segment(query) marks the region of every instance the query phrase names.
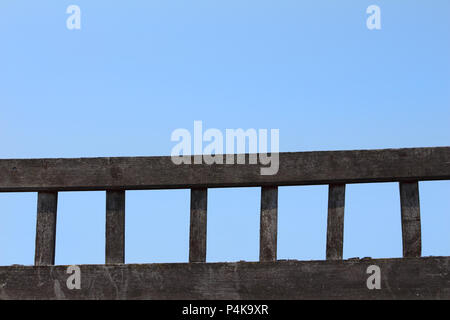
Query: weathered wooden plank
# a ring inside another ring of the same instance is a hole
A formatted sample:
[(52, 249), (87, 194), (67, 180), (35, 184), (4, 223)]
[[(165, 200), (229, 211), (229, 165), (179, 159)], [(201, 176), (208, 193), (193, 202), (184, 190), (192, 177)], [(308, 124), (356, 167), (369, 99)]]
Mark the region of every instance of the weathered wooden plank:
[(190, 231), (189, 254), (189, 262), (205, 262), (206, 260), (207, 227), (207, 188), (202, 188), (200, 189), (191, 189), (191, 197), (190, 220)]
[(450, 147), (438, 147), (434, 148), (420, 148), (400, 149), (280, 153), (279, 158), (279, 169), (276, 175), (261, 175), (261, 165), (257, 164), (218, 164), (209, 165), (187, 164), (175, 165), (170, 157), (92, 158), (64, 159), (16, 159), (0, 160), (0, 192), (29, 191), (100, 190), (194, 188), (299, 185), (382, 182), (450, 179)]
[(414, 182), (399, 182), (400, 189), (401, 209), (402, 232), (403, 248), (403, 257), (421, 257), (421, 228), (420, 211), (419, 192), (418, 181)]
[(56, 225), (57, 219), (57, 208), (58, 192), (38, 192), (37, 211), (36, 235), (35, 248), (35, 259), (34, 261), (35, 265), (53, 265), (55, 261)]
[(276, 261), (277, 257), (277, 229), (278, 207), (278, 187), (261, 187), (261, 201), (260, 224), (260, 250), (259, 261)]
[[(343, 260), (335, 261), (288, 261), (266, 262), (156, 264), (136, 265), (80, 265), (80, 289), (68, 289), (66, 284), (69, 277), (73, 275), (67, 273), (67, 266), (43, 266), (39, 267), (19, 266), (0, 267), (0, 299), (262, 299), (450, 299), (450, 257), (427, 257), (429, 258)], [(368, 280), (373, 274), (368, 267), (374, 265), (380, 267), (380, 289), (369, 289), (367, 285)]]
[(345, 194), (345, 184), (341, 184), (337, 185), (329, 185), (328, 211), (327, 228), (327, 234), (326, 257), (327, 260), (339, 260), (343, 258), (344, 223)]
[(125, 263), (125, 191), (112, 191), (110, 190), (106, 192), (106, 230), (105, 253), (105, 260), (107, 264), (118, 263)]

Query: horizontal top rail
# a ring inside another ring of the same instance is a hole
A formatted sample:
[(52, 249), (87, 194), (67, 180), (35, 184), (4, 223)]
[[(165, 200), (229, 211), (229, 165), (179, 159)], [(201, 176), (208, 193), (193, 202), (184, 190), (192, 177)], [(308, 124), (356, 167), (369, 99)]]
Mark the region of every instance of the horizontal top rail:
[(267, 166), (249, 163), (247, 154), (245, 164), (207, 164), (174, 164), (170, 156), (162, 157), (119, 157), (85, 158), (33, 159), (0, 159), (0, 192), (55, 191), (164, 189), (187, 188), (233, 187), (307, 185), (346, 183), (390, 182), (401, 181), (450, 180), (450, 147), (432, 147), (430, 148), (416, 148), (338, 151), (299, 152), (279, 153), (279, 171), (274, 175), (261, 175), (260, 169)]

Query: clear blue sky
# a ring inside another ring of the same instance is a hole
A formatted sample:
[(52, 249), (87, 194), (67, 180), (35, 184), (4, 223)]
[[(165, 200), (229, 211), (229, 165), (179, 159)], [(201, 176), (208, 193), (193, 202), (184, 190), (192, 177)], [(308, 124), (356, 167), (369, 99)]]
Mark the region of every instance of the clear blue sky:
[[(446, 0), (349, 1), (317, 0), (312, 1), (284, 0), (169, 0), (131, 1), (43, 0), (37, 1), (1, 0), (0, 8), (0, 158), (169, 155), (174, 144), (169, 137), (176, 128), (193, 129), (193, 120), (202, 120), (205, 128), (280, 129), (280, 151), (328, 150), (434, 146), (450, 146), (450, 2)], [(126, 262), (185, 262), (188, 258), (189, 217), (189, 190), (162, 191), (127, 191), (126, 206)], [(344, 250), (344, 257), (398, 257), (402, 254), (399, 195), (397, 183), (347, 185)], [(258, 260), (260, 189), (256, 188), (241, 189), (213, 189), (209, 191), (207, 261)], [(279, 188), (279, 259), (325, 259), (327, 186)], [(104, 263), (105, 192), (68, 192), (59, 194), (56, 254), (56, 264)], [(33, 264), (37, 197), (35, 193), (2, 193), (0, 197), (0, 265)], [(427, 182), (420, 184), (423, 245), (423, 255), (450, 255), (450, 182)], [(366, 8), (372, 4), (380, 5), (382, 29), (370, 31), (366, 28)], [(81, 7), (81, 30), (68, 30), (66, 9), (71, 3)]]

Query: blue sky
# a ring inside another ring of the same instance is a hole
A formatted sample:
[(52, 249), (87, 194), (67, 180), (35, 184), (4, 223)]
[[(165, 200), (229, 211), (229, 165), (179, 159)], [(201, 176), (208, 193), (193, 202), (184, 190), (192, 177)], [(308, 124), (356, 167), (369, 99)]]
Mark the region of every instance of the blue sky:
[[(193, 120), (202, 120), (204, 128), (280, 129), (280, 151), (328, 150), (439, 146), (450, 146), (450, 18), (450, 3), (446, 0), (351, 1), (237, 0), (169, 0), (131, 1), (43, 0), (39, 1), (1, 0), (0, 8), (0, 158), (121, 156), (169, 155), (173, 146), (169, 136), (177, 128), (193, 129)], [(188, 258), (189, 217), (189, 191), (185, 190), (127, 191), (126, 208), (126, 262), (185, 262)], [(344, 257), (398, 257), (402, 255), (399, 195), (397, 183), (347, 185), (344, 245)], [(258, 260), (260, 188), (209, 190), (207, 261)], [(325, 259), (327, 186), (280, 187), (279, 196), (279, 259)], [(105, 192), (66, 192), (59, 195), (56, 255), (56, 264), (104, 263)], [(0, 197), (0, 265), (33, 264), (37, 197), (35, 193), (2, 193)], [(420, 186), (423, 246), (423, 255), (450, 255), (450, 182), (421, 182)], [(81, 7), (81, 30), (68, 30), (66, 9), (71, 3)], [(381, 30), (368, 30), (366, 8), (374, 3), (381, 8)]]

